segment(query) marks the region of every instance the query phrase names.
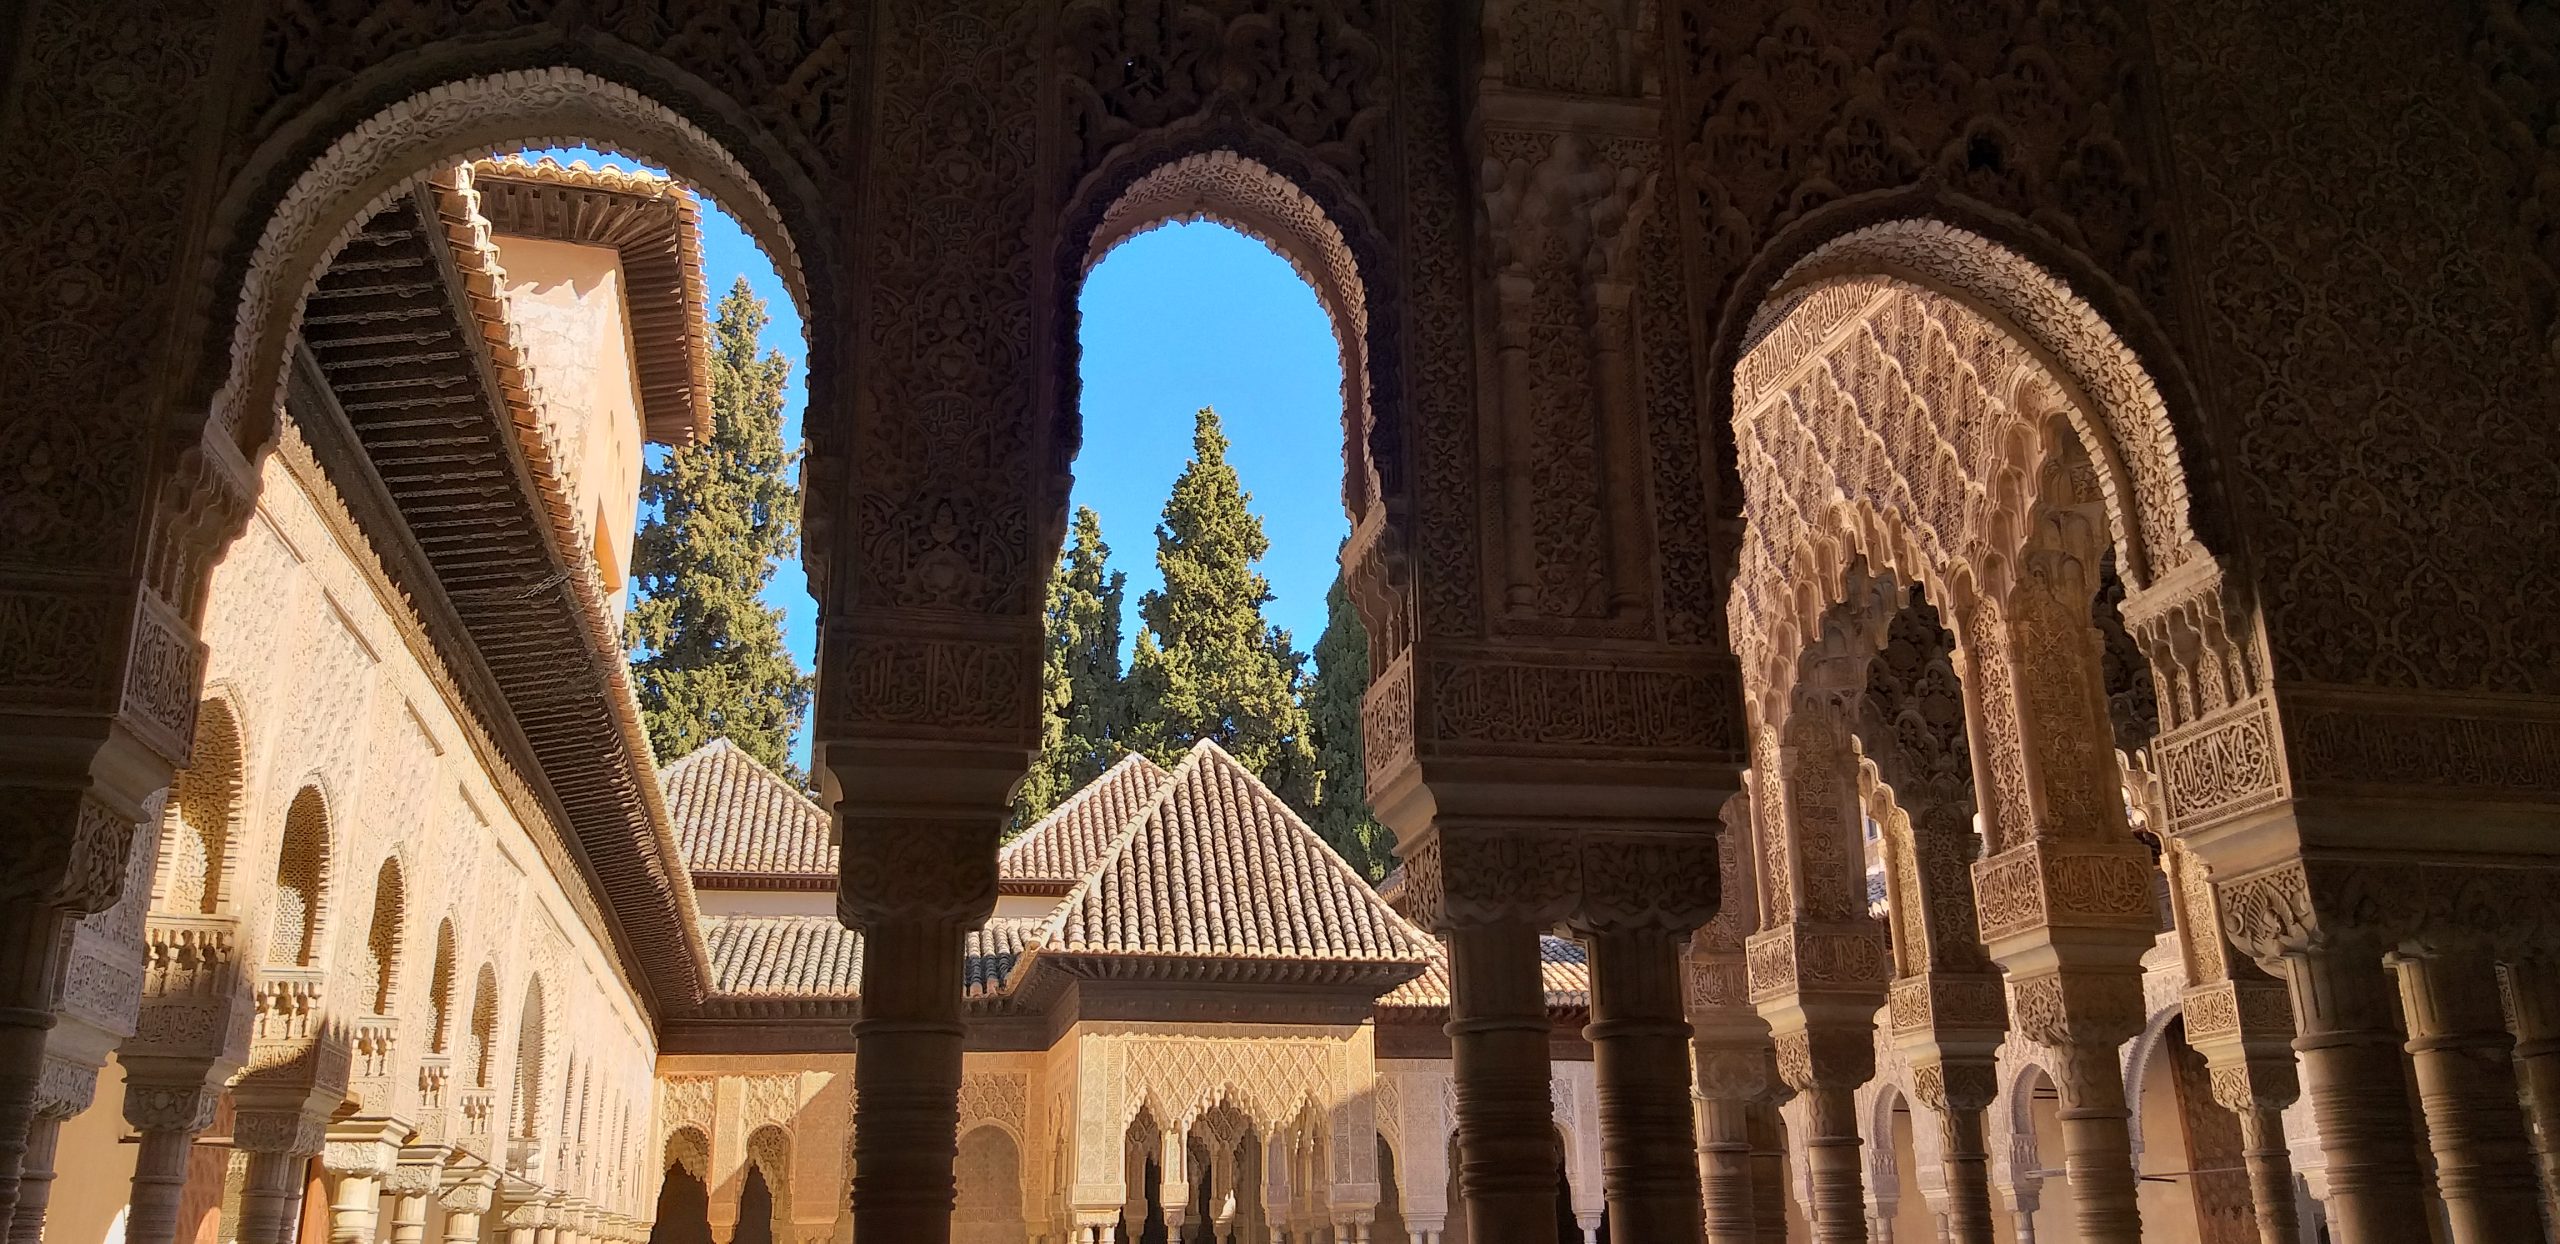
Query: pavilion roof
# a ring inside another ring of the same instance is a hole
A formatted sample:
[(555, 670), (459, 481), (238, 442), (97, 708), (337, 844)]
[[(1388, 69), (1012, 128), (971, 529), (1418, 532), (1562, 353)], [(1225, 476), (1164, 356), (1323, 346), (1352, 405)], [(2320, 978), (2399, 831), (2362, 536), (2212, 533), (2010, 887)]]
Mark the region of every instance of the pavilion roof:
[(670, 818), (697, 889), (832, 889), (839, 872), (829, 814), (803, 792), (723, 736), (666, 765), (660, 774)]
[(999, 857), (1000, 884), (1027, 889), (1045, 882), (1070, 887), (1087, 876), (1113, 845), (1123, 829), (1152, 803), (1168, 775), (1165, 770), (1143, 755), (1133, 751), (1002, 848)]

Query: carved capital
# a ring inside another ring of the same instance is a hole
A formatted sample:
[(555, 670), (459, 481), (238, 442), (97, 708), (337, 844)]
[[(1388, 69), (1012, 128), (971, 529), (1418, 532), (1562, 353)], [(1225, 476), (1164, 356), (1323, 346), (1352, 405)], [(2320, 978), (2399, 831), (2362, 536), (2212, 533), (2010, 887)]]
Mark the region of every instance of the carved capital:
[(119, 813), (96, 794), (83, 790), (8, 788), (0, 791), (0, 904), (32, 904), (77, 916), (104, 910), (120, 897), (134, 831), (134, 820)]
[(841, 857), (842, 875), (838, 904), (840, 916), (852, 927), (867, 927), (895, 923), (954, 924), (972, 928), (993, 914), (996, 894), (996, 819), (991, 815), (924, 823), (846, 818)]
[(1874, 1002), (1881, 1000), (1893, 972), (1886, 930), (1877, 921), (1868, 920), (1828, 926), (1798, 921), (1762, 931), (1746, 941), (1745, 954), (1752, 1001), (1764, 1007), (1786, 999), (1840, 996), (1864, 1001), (1872, 1012)]
[(1710, 1046), (1701, 1042), (1694, 1053), (1698, 1093), (1709, 1100), (1754, 1103), (1770, 1101), (1783, 1090), (1784, 1083), (1779, 1076), (1774, 1043), (1765, 1040), (1748, 1046)]
[(324, 1110), (272, 1110), (243, 1107), (235, 1113), (234, 1147), (250, 1153), (279, 1153), (306, 1157), (321, 1153), (327, 1143), (328, 1113)]
[(2135, 973), (2064, 970), (2025, 978), (2011, 976), (2013, 1031), (2028, 1040), (2057, 1047), (2119, 1044), (2142, 1031), (2145, 1015), (2140, 976)]
[(1571, 915), (1582, 887), (1582, 860), (1568, 834), (1464, 829), (1441, 825), (1406, 856), (1406, 884), (1419, 920), (1442, 934), (1464, 927), (1508, 922), (1550, 927)]
[(1894, 980), (1888, 995), (1889, 1027), (1899, 1045), (1907, 1038), (1925, 1038), (1938, 1041), (1985, 1041), (1996, 1047), (2008, 1023), (2004, 982), (1998, 973), (1936, 972)]
[(1776, 1061), (1782, 1081), (1798, 1093), (1823, 1089), (1854, 1089), (1874, 1077), (1875, 1069), (1873, 1030), (1867, 1027), (1843, 1027), (1781, 1032), (1775, 1035)]
[(1942, 1113), (1953, 1111), (1977, 1111), (1987, 1108), (1997, 1096), (1997, 1066), (1991, 1060), (1945, 1060), (1914, 1064), (1913, 1094), (1926, 1106)]
[(1647, 835), (1595, 833), (1581, 835), (1581, 894), (1575, 924), (1592, 929), (1655, 927), (1687, 933), (1714, 918), (1720, 901), (1719, 851), (1715, 832), (1703, 828), (1697, 832)]
[(210, 1083), (203, 1079), (166, 1081), (138, 1079), (130, 1064), (121, 1109), (127, 1123), (141, 1133), (162, 1132), (199, 1133), (210, 1124), (224, 1092), (217, 1081)]

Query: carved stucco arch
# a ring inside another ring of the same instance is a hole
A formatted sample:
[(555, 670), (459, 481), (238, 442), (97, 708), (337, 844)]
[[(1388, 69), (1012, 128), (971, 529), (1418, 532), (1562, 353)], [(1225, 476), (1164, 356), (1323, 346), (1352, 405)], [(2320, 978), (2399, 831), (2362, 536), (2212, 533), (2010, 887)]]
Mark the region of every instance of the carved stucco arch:
[[(239, 860), (250, 843), (248, 730), (233, 691), (228, 685), (210, 686), (195, 710), (197, 724), (190, 764), (173, 778), (165, 805), (149, 910), (183, 916), (236, 914), (239, 909)], [(186, 846), (190, 830), (205, 852), (204, 873), (193, 893), (182, 895), (175, 888), (179, 880), (178, 853)], [(197, 824), (188, 815), (214, 812), (221, 820), (218, 843), (210, 832), (217, 827)], [(191, 910), (177, 909), (183, 901)]]
[[(1909, 1095), (1897, 1077), (1881, 1073), (1876, 1081), (1878, 1087), (1869, 1105), (1869, 1188), (1872, 1193), (1890, 1192), (1897, 1199), (1907, 1190), (1897, 1164), (1893, 1132), (1893, 1118), (1898, 1105), (1917, 1115), (1918, 1109), (1909, 1105)], [(1914, 1169), (1910, 1182), (1916, 1190), (1918, 1171)], [(1917, 1137), (1915, 1128), (1915, 1167), (1917, 1162)]]
[[(1260, 125), (1230, 115), (1210, 114), (1156, 132), (1117, 150), (1075, 188), (1062, 229), (1061, 325), (1077, 325), (1076, 304), (1083, 278), (1117, 246), (1141, 233), (1172, 223), (1211, 221), (1258, 240), (1285, 261), (1314, 292), (1336, 340), (1342, 375), (1344, 455), (1343, 504), (1355, 530), (1367, 523), (1376, 505), (1387, 503), (1389, 524), (1401, 525), (1400, 500), (1407, 491), (1394, 316), (1374, 313), (1395, 306), (1385, 242), (1373, 215), (1333, 168)], [(1063, 479), (1082, 431), (1075, 333), (1061, 333), (1056, 471)]]
[[(371, 216), (433, 169), (464, 160), (548, 147), (586, 145), (648, 159), (712, 197), (765, 250), (800, 309), (813, 353), (822, 335), (807, 327), (817, 314), (799, 243), (762, 183), (731, 151), (676, 109), (634, 88), (577, 68), (554, 66), (454, 78), (349, 123), (269, 204), (261, 196), (295, 160), (286, 133), (269, 141), (226, 197), (220, 214), (242, 238), (254, 226), (259, 235), (240, 272), (235, 299), (227, 286), (217, 292), (232, 312), (225, 355), (214, 368), (220, 382), (207, 402), (212, 426), (229, 431), (238, 450), (252, 454), (266, 443), (290, 342), (298, 330), (305, 300), (332, 259)], [(766, 159), (760, 165), (771, 172), (789, 165)]]
[(2022, 346), (2069, 398), (2063, 411), (2100, 470), (2100, 482), (2115, 530), (2121, 573), (2136, 592), (2201, 554), (2191, 515), (2190, 473), (2168, 406), (2152, 371), (2096, 307), (2058, 276), (2017, 250), (1945, 221), (1922, 218), (1876, 223), (1841, 233), (1812, 248), (1780, 274), (1744, 329), (1739, 358), (1746, 356), (1814, 292), (1837, 282), (1884, 278), (1941, 294), (1970, 308)]
[(2138, 1166), (2144, 1150), (2143, 1086), (2152, 1062), (2166, 1053), (2169, 1028), (2183, 1017), (2183, 1002), (2173, 1001), (2154, 1010), (2147, 1016), (2143, 1030), (2127, 1045), (2123, 1057), (2124, 1098), (2131, 1112), (2127, 1126), (2130, 1151)]
[(666, 1164), (677, 1167), (708, 1186), (710, 1181), (710, 1139), (700, 1128), (687, 1124), (668, 1131), (663, 1147)]

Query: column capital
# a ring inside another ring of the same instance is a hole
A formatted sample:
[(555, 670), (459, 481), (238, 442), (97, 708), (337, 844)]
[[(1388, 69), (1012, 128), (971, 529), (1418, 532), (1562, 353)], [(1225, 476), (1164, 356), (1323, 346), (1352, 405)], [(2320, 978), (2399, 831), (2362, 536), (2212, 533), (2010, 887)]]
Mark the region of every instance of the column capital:
[(451, 1151), (441, 1145), (403, 1145), (395, 1151), (393, 1164), (382, 1171), (382, 1189), (387, 1195), (425, 1196), (437, 1193), (444, 1186), (443, 1171)]
[(2052, 1046), (2117, 1045), (2143, 1031), (2145, 1019), (2141, 980), (2139, 973), (2067, 968), (2022, 978), (2014, 973), (2010, 979), (2015, 1032), (2028, 1040)]
[(1873, 1027), (1840, 1025), (1778, 1033), (1775, 1039), (1776, 1062), (1782, 1081), (1800, 1094), (1823, 1090), (1851, 1091), (1873, 1079), (1875, 1072)]
[(461, 1171), (447, 1165), (442, 1169), (443, 1183), (439, 1199), (441, 1205), (449, 1213), (486, 1214), (491, 1207), (500, 1178), (498, 1171), (484, 1166)]

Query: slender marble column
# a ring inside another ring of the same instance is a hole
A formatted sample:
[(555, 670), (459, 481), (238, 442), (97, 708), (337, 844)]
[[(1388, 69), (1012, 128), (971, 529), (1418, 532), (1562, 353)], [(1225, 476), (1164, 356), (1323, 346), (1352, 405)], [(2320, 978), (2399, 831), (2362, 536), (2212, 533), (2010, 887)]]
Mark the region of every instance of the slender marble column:
[(2089, 1244), (2141, 1244), (2137, 1175), (2131, 1155), (2129, 1131), (2130, 1112), (2125, 1099), (2120, 1059), (2115, 1044), (2085, 1043), (2057, 1047), (2056, 1083), (2062, 1098), (2059, 1111), (2065, 1149), (2065, 1169), (2075, 1197), (2075, 1217), (2081, 1239)]
[(443, 1244), (480, 1244), (483, 1218), (491, 1206), (496, 1174), (485, 1169), (454, 1179), (439, 1198), (445, 1212)]
[(1867, 1244), (1861, 1144), (1854, 1102), (1855, 1084), (1818, 1083), (1798, 1088), (1808, 1102), (1806, 1148), (1814, 1204), (1810, 1207), (1816, 1244)]
[(2312, 1101), (2325, 1158), (2329, 1218), (2336, 1244), (2406, 1244), (2430, 1236), (2400, 1041), (2393, 1024), (2392, 985), (2378, 947), (2354, 938), (2317, 948), (2286, 952), (2282, 961), (2298, 1032), (2295, 1042), (2304, 1086)]
[(2406, 1046), (2414, 1062), (2440, 1189), (2455, 1244), (2529, 1240), (2541, 1232), (2540, 1199), (2532, 1153), (2527, 1141), (2511, 1054), (2513, 1039), (2505, 1029), (2492, 962), (2486, 955), (2451, 949), (2428, 957), (2402, 957), (2397, 964), (2410, 1040)]
[(241, 1219), (237, 1244), (293, 1244), (298, 1226), (309, 1154), (272, 1150), (252, 1150), (249, 1154), (241, 1198)]
[(336, 1171), (334, 1193), (330, 1217), (330, 1244), (373, 1244), (377, 1215), (379, 1186), (376, 1174), (370, 1170)]
[(1711, 1244), (1752, 1244), (1756, 1234), (1751, 1143), (1749, 1131), (1749, 1105), (1746, 1101), (1710, 1098), (1701, 1103), (1702, 1136), (1700, 1150), (1706, 1234)]
[(2541, 1175), (2543, 1214), (2552, 1231), (2560, 1234), (2560, 970), (2551, 959), (2533, 958), (2510, 963), (2501, 971), (2517, 1044), (2512, 1054)]
[(209, 1064), (192, 1064), (162, 1075), (163, 1067), (140, 1060), (125, 1060), (126, 1084), (122, 1105), (123, 1118), (140, 1136), (126, 1230), (126, 1244), (174, 1244), (188, 1163), (195, 1139), (212, 1120), (222, 1090), (208, 1079)]
[(1941, 1233), (1954, 1244), (1994, 1244), (1989, 1167), (1983, 1105), (1953, 1102), (1940, 1111), (1942, 1158), (1946, 1188)]
[(2279, 1109), (2260, 1107), (2236, 1111), (2242, 1129), (2243, 1155), (2250, 1181), (2254, 1214), (2262, 1244), (2299, 1244), (2301, 1236), (2296, 1209), (2289, 1149)]
[(47, 1108), (40, 1112), (30, 1126), (19, 1185), (19, 1199), (6, 1231), (7, 1244), (40, 1244), (48, 1211), (51, 1191), (56, 1178), (55, 1161), (60, 1132), (65, 1116)]
[(896, 920), (874, 922), (864, 929), (863, 1016), (854, 1029), (857, 1044), (853, 1200), (854, 1234), (859, 1243), (939, 1244), (948, 1239), (956, 1192), (954, 1177), (963, 1038), (961, 964), (966, 929), (958, 921)]
[(1753, 1104), (1748, 1110), (1751, 1140), (1752, 1210), (1756, 1226), (1757, 1244), (1787, 1244), (1787, 1189), (1786, 1134), (1778, 1103), (1772, 1100)]
[(1555, 1226), (1554, 1173), (1557, 1161), (1550, 1092), (1549, 1027), (1537, 929), (1524, 921), (1460, 925), (1451, 937), (1453, 994), (1447, 1031), (1451, 1038), (1460, 1161), (1460, 1182), (1473, 1244), (1552, 1244)]
[(1685, 937), (1658, 927), (1597, 931), (1587, 935), (1593, 978), (1592, 1019), (1584, 1031), (1593, 1046), (1602, 1137), (1603, 1188), (1614, 1238), (1666, 1244), (1701, 1244), (1703, 1216), (1690, 1092), (1689, 1045), (1692, 1030), (1684, 1012), (1680, 950)]
[[(60, 908), (37, 901), (0, 903), (0, 1229), (14, 1219), (31, 1133), (38, 1123), (39, 1092), (44, 1070), (47, 1035), (56, 1020), (53, 1005), (63, 946), (69, 940), (71, 917)], [(46, 826), (29, 832), (50, 832), (54, 827)]]

